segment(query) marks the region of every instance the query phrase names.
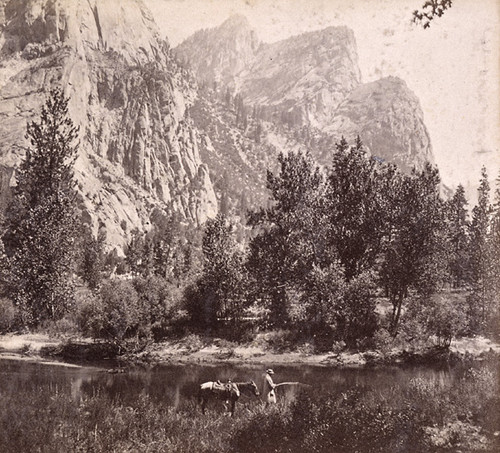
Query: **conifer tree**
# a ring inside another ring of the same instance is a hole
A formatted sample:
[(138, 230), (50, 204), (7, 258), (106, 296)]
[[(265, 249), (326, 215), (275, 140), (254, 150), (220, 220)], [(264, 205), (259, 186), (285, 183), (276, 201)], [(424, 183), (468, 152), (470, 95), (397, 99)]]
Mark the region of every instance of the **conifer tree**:
[(465, 197), (465, 191), (463, 186), (459, 184), (453, 196), (447, 203), (447, 213), (448, 237), (450, 249), (449, 268), (451, 283), (454, 288), (461, 288), (466, 281), (469, 273), (469, 265), (470, 261), (469, 257), (468, 234), (469, 226), (467, 206), (467, 201)]
[(489, 198), (490, 188), (487, 172), (484, 166), (481, 171), (481, 178), (478, 190), (478, 201), (472, 212), (472, 220), (470, 226), (470, 236), (469, 251), (471, 262), (470, 282), (472, 289), (472, 293), (469, 299), (469, 311), (470, 325), (473, 331), (480, 332), (484, 327), (487, 315), (487, 294), (488, 272), (488, 234), (491, 211), (491, 207)]
[(16, 175), (17, 184), (8, 213), (6, 242), (12, 270), (13, 298), (23, 313), (25, 324), (35, 325), (46, 319), (56, 319), (62, 317), (72, 300), (74, 294), (73, 275), (75, 268), (75, 257), (76, 215), (73, 168), (77, 153), (76, 142), (78, 131), (68, 114), (68, 99), (64, 97), (60, 90), (53, 90), (42, 109), (40, 121), (28, 123), (26, 136), (31, 146), (27, 149)]
[(87, 284), (90, 289), (94, 290), (98, 289), (103, 278), (105, 256), (104, 255), (104, 248), (106, 237), (106, 232), (103, 226), (97, 231), (97, 236), (96, 238), (88, 228), (83, 232), (82, 249), (82, 259), (80, 273), (83, 280)]
[(496, 181), (496, 187), (494, 195), (493, 202), (490, 226), (487, 239), (487, 259), (488, 265), (486, 279), (486, 292), (488, 311), (486, 325), (487, 328), (492, 330), (492, 332), (498, 335), (498, 328), (500, 325), (500, 173)]

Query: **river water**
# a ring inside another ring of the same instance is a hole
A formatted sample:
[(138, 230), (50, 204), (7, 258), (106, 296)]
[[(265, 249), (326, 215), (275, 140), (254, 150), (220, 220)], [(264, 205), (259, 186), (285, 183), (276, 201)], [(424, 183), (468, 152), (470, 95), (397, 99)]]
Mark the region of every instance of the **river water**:
[[(204, 365), (189, 364), (183, 365), (159, 365), (147, 368), (135, 367), (129, 368), (123, 373), (112, 374), (105, 369), (91, 366), (69, 367), (60, 365), (5, 359), (0, 359), (0, 394), (12, 394), (25, 391), (65, 392), (78, 402), (82, 397), (100, 394), (106, 394), (126, 404), (135, 400), (141, 395), (147, 395), (154, 400), (176, 407), (181, 403), (195, 398), (199, 384), (206, 381), (231, 379), (235, 382), (253, 380), (261, 387), (265, 369), (265, 365), (234, 365), (230, 364)], [(309, 385), (321, 392), (342, 391), (356, 387), (362, 390), (375, 390), (389, 394), (392, 388), (408, 385), (411, 379), (419, 378), (443, 386), (451, 385), (463, 373), (463, 367), (442, 366), (438, 367), (422, 366), (391, 367), (360, 369), (343, 369), (315, 366), (275, 365), (274, 382), (297, 381)], [(282, 386), (278, 395), (285, 398), (291, 398), (298, 386)]]

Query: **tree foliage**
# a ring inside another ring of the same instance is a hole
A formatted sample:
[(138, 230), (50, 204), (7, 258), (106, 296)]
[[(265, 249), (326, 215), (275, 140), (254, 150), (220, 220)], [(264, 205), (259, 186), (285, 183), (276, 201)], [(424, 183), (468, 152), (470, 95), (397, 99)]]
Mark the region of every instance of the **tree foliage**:
[(83, 332), (88, 334), (95, 338), (101, 338), (110, 340), (119, 344), (128, 337), (136, 333), (140, 326), (144, 324), (138, 295), (132, 283), (116, 279), (106, 281), (101, 287), (98, 293), (91, 293), (87, 295), (87, 298), (80, 308), (80, 324)]
[(270, 313), (270, 323), (274, 325), (285, 325), (289, 320), (289, 308), (288, 291), (300, 288), (306, 281), (314, 263), (320, 260), (325, 248), (320, 227), (317, 223), (319, 210), (320, 196), (324, 186), (323, 176), (309, 154), (291, 152), (286, 155), (282, 154), (278, 155), (279, 173), (267, 172), (267, 186), (271, 194), (271, 204), (268, 208), (252, 213), (248, 222), (260, 233), (250, 242), (248, 266), (255, 282), (256, 297), (263, 300)]
[(186, 298), (187, 308), (194, 323), (201, 327), (217, 327), (220, 321), (238, 321), (241, 317), (246, 304), (244, 271), (243, 266), (243, 256), (237, 248), (232, 235), (232, 226), (223, 214), (218, 214), (215, 218), (207, 221), (202, 243), (202, 249), (204, 258), (202, 274), (199, 279), (189, 290)]
[(452, 0), (427, 0), (423, 5), (420, 10), (415, 10), (412, 15), (412, 21), (416, 24), (421, 24), (424, 29), (429, 28), (432, 21), (437, 17), (441, 17), (447, 9), (451, 8), (452, 4)]
[(331, 168), (328, 175), (325, 207), (328, 243), (336, 252), (330, 256), (337, 256), (345, 270), (345, 275), (348, 280), (371, 268), (374, 264), (380, 252), (383, 238), (388, 232), (390, 219), (387, 193), (391, 189), (390, 185), (395, 173), (394, 167), (382, 164), (372, 158), (368, 158), (359, 137), (357, 137), (355, 145), (349, 147), (344, 137), (337, 145), (337, 149), (333, 156)]
[(446, 206), (448, 239), (450, 247), (449, 268), (451, 283), (454, 288), (461, 288), (468, 281), (468, 277), (470, 273), (469, 250), (469, 226), (467, 204), (464, 187), (459, 184), (452, 198), (448, 200)]
[(443, 240), (444, 218), (443, 203), (439, 195), (439, 177), (436, 169), (428, 163), (422, 171), (414, 170), (411, 175), (399, 175), (396, 184), (391, 205), (391, 230), (385, 242), (381, 275), (381, 281), (386, 290), (393, 308), (391, 323), (391, 330), (396, 333), (400, 318), (403, 302), (408, 295), (410, 288), (414, 288), (424, 293), (432, 292), (444, 277), (443, 272), (447, 264), (444, 260)]
[(477, 204), (472, 211), (472, 219), (470, 225), (470, 241), (469, 246), (470, 268), (470, 282), (472, 289), (472, 293), (469, 298), (469, 314), (471, 327), (473, 331), (480, 332), (485, 326), (487, 319), (488, 311), (488, 287), (490, 282), (489, 275), (489, 249), (488, 236), (491, 211), (491, 207), (489, 198), (490, 188), (487, 172), (484, 166), (481, 172), (481, 178), (478, 190), (478, 200)]
[(104, 228), (99, 228), (96, 238), (89, 229), (84, 229), (81, 247), (81, 255), (80, 273), (81, 277), (90, 289), (94, 290), (98, 289), (104, 276), (105, 262), (105, 252), (104, 248), (106, 237), (106, 232)]
[(24, 314), (26, 324), (35, 325), (45, 319), (56, 319), (62, 316), (73, 299), (73, 275), (75, 263), (75, 243), (77, 214), (75, 205), (73, 167), (77, 154), (76, 142), (78, 131), (68, 114), (68, 101), (59, 90), (53, 90), (42, 109), (39, 123), (35, 121), (28, 124), (26, 136), (29, 140), (30, 144), (16, 174), (17, 185), (14, 190), (14, 196), (8, 212), (7, 225), (7, 233), (4, 238), (9, 256), (12, 273), (13, 298)]

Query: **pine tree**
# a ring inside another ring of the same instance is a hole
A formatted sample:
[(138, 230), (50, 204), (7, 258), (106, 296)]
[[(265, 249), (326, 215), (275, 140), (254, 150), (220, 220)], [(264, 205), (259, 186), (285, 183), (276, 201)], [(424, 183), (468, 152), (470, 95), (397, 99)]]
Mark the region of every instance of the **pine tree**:
[(73, 168), (77, 153), (76, 141), (78, 130), (68, 115), (68, 101), (59, 90), (53, 90), (41, 112), (40, 122), (34, 121), (28, 124), (26, 137), (30, 140), (30, 145), (16, 175), (17, 184), (8, 213), (6, 243), (11, 263), (15, 302), (21, 308), (26, 325), (35, 325), (46, 319), (56, 319), (62, 317), (72, 300), (74, 294), (73, 275), (75, 264), (76, 213)]
[(498, 327), (500, 324), (500, 173), (496, 181), (496, 187), (494, 195), (490, 227), (487, 239), (487, 263), (488, 261), (486, 280), (486, 292), (488, 311), (486, 323), (486, 327), (494, 333), (498, 334)]
[(467, 280), (469, 272), (469, 258), (468, 235), (469, 226), (467, 204), (464, 187), (459, 184), (453, 196), (447, 203), (447, 211), (448, 239), (450, 248), (449, 269), (451, 279), (451, 283), (454, 288), (461, 288)]
[(127, 244), (125, 260), (127, 264), (129, 269), (132, 273), (136, 275), (140, 275), (142, 270), (142, 263), (144, 258), (145, 250), (145, 237), (144, 233), (140, 232), (136, 227), (131, 233), (131, 238), (128, 244)]
[(487, 306), (488, 256), (488, 234), (491, 209), (489, 198), (490, 188), (487, 172), (484, 166), (481, 171), (481, 176), (480, 185), (478, 189), (478, 201), (472, 212), (472, 220), (470, 226), (470, 235), (469, 252), (471, 263), (470, 283), (472, 288), (472, 293), (469, 299), (469, 311), (470, 325), (473, 331), (480, 332), (484, 327), (488, 311)]
[(106, 238), (106, 232), (103, 226), (97, 231), (97, 237), (94, 237), (91, 231), (87, 230), (83, 232), (84, 237), (82, 243), (82, 260), (80, 272), (82, 279), (87, 284), (90, 289), (94, 290), (98, 289), (102, 281), (105, 263), (104, 247)]

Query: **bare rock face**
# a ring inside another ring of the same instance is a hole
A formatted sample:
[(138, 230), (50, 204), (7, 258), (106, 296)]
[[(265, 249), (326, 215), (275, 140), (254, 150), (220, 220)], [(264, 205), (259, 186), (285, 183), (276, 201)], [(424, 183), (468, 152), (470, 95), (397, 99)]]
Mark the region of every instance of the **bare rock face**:
[(354, 33), (346, 27), (330, 27), (324, 30), (301, 34), (276, 43), (261, 46), (252, 64), (238, 75), (236, 85), (241, 87), (241, 94), (250, 105), (259, 105), (284, 116), (285, 120), (290, 119), (293, 124), (310, 124), (317, 127), (322, 127), (330, 121), (337, 106), (360, 82), (360, 74)]
[(74, 122), (80, 126), (80, 154), (76, 166), (76, 176), (86, 217), (96, 227), (99, 221), (107, 227), (109, 244), (123, 246), (129, 231), (136, 227), (148, 229), (150, 213), (155, 209), (179, 211), (188, 221), (200, 224), (217, 212), (217, 203), (207, 167), (201, 162), (198, 149), (199, 135), (192, 123), (187, 112), (194, 94), (194, 83), (189, 81), (187, 74), (173, 59), (168, 43), (160, 38), (152, 17), (140, 0), (116, 1), (112, 0), (0, 0), (0, 17), (3, 21), (0, 38), (0, 112), (3, 118), (0, 133), (0, 161), (3, 181), (8, 174), (12, 185), (12, 170), (23, 156), (24, 136), (27, 121), (35, 118), (52, 87), (61, 87), (70, 99), (70, 113)]
[[(425, 161), (434, 162), (429, 135), (425, 126), (419, 101), (402, 80), (391, 77), (366, 84), (361, 83), (354, 33), (346, 27), (332, 27), (291, 37), (277, 43), (246, 46), (236, 44), (240, 31), (236, 26), (231, 28), (226, 21), (221, 27), (195, 34), (175, 49), (176, 53), (188, 61), (199, 78), (208, 77), (208, 82), (213, 84), (216, 73), (219, 81), (225, 81), (226, 86), (218, 87), (219, 92), (226, 89), (239, 94), (248, 108), (257, 107), (259, 119), (277, 126), (264, 128), (272, 132), (261, 138), (283, 150), (309, 148), (320, 162), (329, 163), (331, 154), (343, 134), (349, 142), (359, 135), (368, 150), (380, 158), (397, 164), (403, 171), (408, 171), (414, 166), (421, 168)], [(244, 28), (244, 36), (251, 36), (247, 22)], [(295, 132), (283, 134), (283, 124)], [(241, 57), (237, 59), (238, 49), (244, 48)]]
[(366, 148), (374, 155), (381, 159), (394, 163), (405, 172), (409, 172), (413, 166), (421, 169), (426, 161), (434, 163), (430, 138), (423, 120), (423, 115), (418, 99), (408, 88), (404, 81), (395, 77), (387, 77), (374, 82), (358, 86), (337, 109), (332, 124), (326, 127), (324, 131), (347, 137), (360, 136)]
[(272, 115), (284, 118), (295, 124), (311, 124), (315, 126), (323, 126), (329, 122), (336, 107), (360, 82), (360, 74), (354, 33), (346, 27), (330, 27), (324, 30), (306, 33), (272, 44), (260, 43), (244, 17), (233, 16), (217, 28), (199, 31), (178, 46), (174, 51), (180, 58), (189, 62), (198, 79), (212, 86), (222, 85), (241, 94), (249, 105), (256, 105), (265, 110), (268, 116)]
[(176, 54), (182, 60), (189, 61), (192, 68), (197, 76), (198, 81), (213, 86), (218, 84), (227, 86), (234, 84), (235, 78), (239, 73), (251, 64), (254, 59), (260, 43), (255, 32), (251, 29), (247, 19), (240, 15), (233, 15), (218, 28), (199, 31), (182, 43), (176, 49)]

